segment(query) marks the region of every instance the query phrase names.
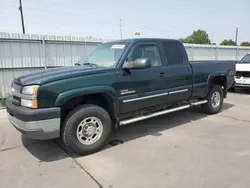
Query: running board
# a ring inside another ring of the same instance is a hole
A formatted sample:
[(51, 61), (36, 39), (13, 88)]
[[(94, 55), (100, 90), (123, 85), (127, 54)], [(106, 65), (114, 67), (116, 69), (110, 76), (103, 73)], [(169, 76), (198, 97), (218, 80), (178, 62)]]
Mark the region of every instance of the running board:
[(194, 106), (195, 106), (207, 103), (208, 101), (207, 100), (203, 100), (203, 101), (194, 102), (189, 105)]
[(193, 106), (195, 106), (207, 103), (208, 101), (206, 100), (202, 100), (204, 101), (200, 101), (192, 103), (191, 103), (187, 105), (182, 106), (170, 109), (165, 110), (158, 112), (153, 113), (151, 114), (138, 117), (126, 120), (121, 121), (119, 124), (120, 126), (125, 125), (136, 122), (151, 118), (162, 115), (177, 111), (178, 111), (189, 108)]

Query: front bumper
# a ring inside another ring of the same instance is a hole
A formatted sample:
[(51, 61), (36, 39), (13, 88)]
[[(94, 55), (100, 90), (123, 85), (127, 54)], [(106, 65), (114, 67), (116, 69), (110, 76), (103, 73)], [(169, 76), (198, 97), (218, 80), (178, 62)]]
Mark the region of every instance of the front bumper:
[(238, 87), (250, 87), (250, 78), (246, 78), (242, 77), (240, 78), (235, 78), (235, 86)]
[(20, 106), (14, 105), (12, 102), (12, 97), (8, 97), (5, 104), (8, 114), (8, 118), (12, 125), (19, 131), (25, 135), (33, 139), (41, 139), (43, 140), (56, 138), (60, 137), (60, 108), (57, 107), (41, 109), (31, 109)]

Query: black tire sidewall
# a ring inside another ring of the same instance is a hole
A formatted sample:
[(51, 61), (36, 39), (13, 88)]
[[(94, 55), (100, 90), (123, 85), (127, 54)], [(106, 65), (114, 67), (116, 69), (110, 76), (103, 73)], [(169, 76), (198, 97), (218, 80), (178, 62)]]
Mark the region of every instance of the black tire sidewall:
[[(217, 85), (213, 85), (215, 86), (211, 89), (207, 98), (208, 100), (207, 106), (208, 110), (207, 108), (208, 113), (213, 114), (218, 113), (220, 111), (223, 104), (223, 99), (224, 101), (223, 95), (223, 91), (221, 87), (222, 86)], [(215, 92), (219, 92), (220, 96), (220, 105), (218, 107), (214, 108), (212, 105), (212, 97)]]
[[(112, 129), (112, 125), (110, 117), (108, 113), (102, 108), (98, 106), (94, 105), (83, 105), (72, 112), (69, 116), (65, 122), (63, 132), (63, 141), (67, 147), (77, 153), (82, 154), (89, 154), (97, 151), (101, 149), (107, 142), (110, 135)], [(95, 117), (99, 119), (102, 123), (103, 127), (103, 131), (101, 137), (94, 143), (90, 145), (85, 145), (80, 142), (77, 138), (76, 131), (78, 126), (83, 119), (87, 118), (88, 117)]]

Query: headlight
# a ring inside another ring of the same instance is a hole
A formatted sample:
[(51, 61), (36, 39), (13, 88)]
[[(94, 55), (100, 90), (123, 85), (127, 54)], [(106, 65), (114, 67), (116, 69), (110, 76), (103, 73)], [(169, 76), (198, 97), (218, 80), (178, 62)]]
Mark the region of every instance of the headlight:
[(38, 108), (37, 97), (39, 86), (40, 85), (34, 85), (30, 86), (27, 86), (23, 87), (22, 91), (20, 92), (25, 95), (29, 95), (29, 97), (27, 97), (31, 99), (28, 99), (25, 97), (26, 99), (21, 98), (21, 106), (27, 107), (30, 108)]
[(30, 85), (32, 86), (27, 86), (23, 87), (22, 92), (22, 94), (33, 95), (37, 96), (38, 91), (39, 87), (39, 85)]
[(31, 100), (25, 99), (21, 99), (21, 105), (25, 107), (32, 108), (37, 108), (38, 107), (37, 104), (37, 100)]

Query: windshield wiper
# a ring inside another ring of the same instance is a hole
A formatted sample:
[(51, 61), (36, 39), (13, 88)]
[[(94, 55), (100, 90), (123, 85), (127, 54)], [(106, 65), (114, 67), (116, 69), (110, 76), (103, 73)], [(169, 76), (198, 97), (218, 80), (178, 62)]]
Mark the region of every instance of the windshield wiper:
[(83, 65), (89, 65), (96, 68), (97, 66), (98, 68), (98, 65), (93, 63), (85, 62), (87, 63), (83, 63)]

